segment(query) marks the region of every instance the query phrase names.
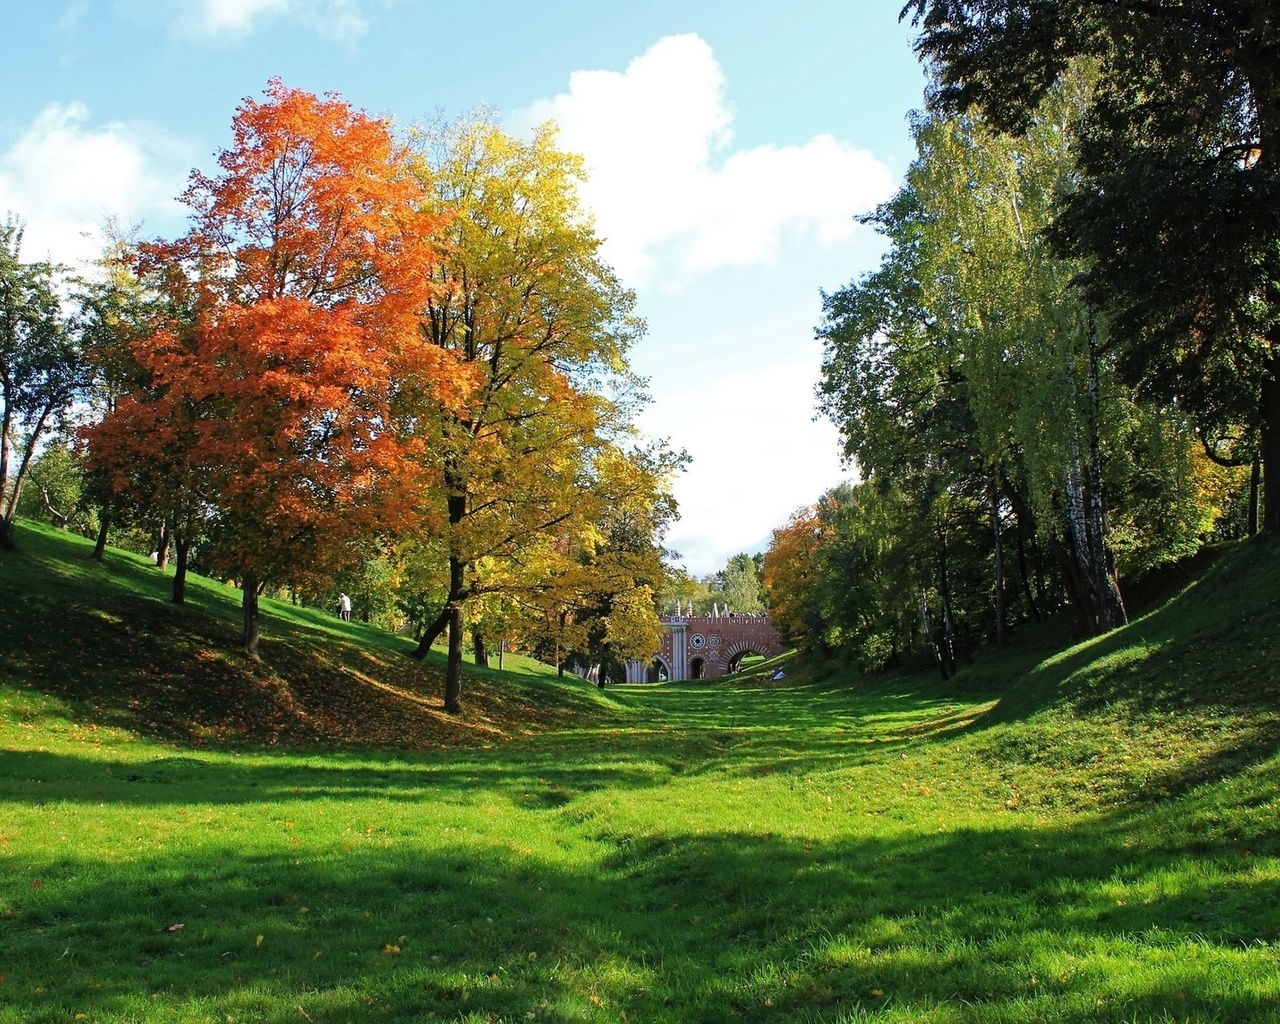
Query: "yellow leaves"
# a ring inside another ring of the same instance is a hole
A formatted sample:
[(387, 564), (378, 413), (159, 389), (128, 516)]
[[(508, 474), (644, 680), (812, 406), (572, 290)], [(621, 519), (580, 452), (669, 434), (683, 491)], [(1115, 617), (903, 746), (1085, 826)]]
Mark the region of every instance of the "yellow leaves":
[(257, 934), (255, 940), (255, 948), (260, 947), (264, 941), (264, 935), (261, 934)]
[(388, 943), (389, 944), (385, 944), (382, 951), (384, 955), (391, 956), (400, 956), (402, 951), (400, 945)]

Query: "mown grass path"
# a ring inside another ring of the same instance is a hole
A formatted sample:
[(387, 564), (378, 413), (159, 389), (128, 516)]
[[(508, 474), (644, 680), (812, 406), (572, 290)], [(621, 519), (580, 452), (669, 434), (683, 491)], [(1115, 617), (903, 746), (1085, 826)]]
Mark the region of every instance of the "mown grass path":
[(1280, 763), (1265, 718), (1222, 714), (1092, 715), (1060, 703), (1037, 710), (915, 679), (871, 687), (792, 680), (612, 689), (574, 715), (527, 736), (410, 751), (316, 751), (192, 745), (95, 720), (101, 705), (72, 701), (63, 685), (3, 684), (0, 703), (0, 1023), (24, 1022), (667, 1021), (1115, 1021), (1280, 1021)]

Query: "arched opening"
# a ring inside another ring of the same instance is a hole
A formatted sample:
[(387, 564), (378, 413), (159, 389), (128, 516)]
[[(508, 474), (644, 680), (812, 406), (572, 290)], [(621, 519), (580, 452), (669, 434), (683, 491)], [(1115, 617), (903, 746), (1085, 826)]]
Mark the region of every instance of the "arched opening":
[(705, 666), (703, 658), (693, 658), (690, 664), (690, 678), (695, 680), (703, 678)]
[(751, 668), (765, 661), (765, 655), (748, 647), (733, 654), (728, 662), (727, 669), (731, 673), (737, 673), (747, 668)]
[(655, 658), (647, 668), (646, 672), (645, 681), (651, 683), (664, 682), (669, 679), (669, 674), (666, 664), (659, 658)]

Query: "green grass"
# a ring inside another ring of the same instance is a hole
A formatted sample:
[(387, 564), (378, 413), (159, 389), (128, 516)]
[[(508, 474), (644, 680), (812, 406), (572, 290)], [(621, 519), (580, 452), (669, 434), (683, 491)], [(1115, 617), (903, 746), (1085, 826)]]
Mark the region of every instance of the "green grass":
[(439, 712), (438, 664), (408, 660), (404, 642), (296, 609), (272, 607), (259, 664), (235, 655), (235, 592), (200, 582), (192, 609), (169, 608), (156, 570), (120, 554), (103, 572), (68, 538), (23, 528), (20, 553), (0, 560), (0, 872), (0, 1022), (690, 1021), (1065, 1022), (1280, 1021), (1280, 745), (1273, 714), (1280, 696), (1280, 550), (1268, 543), (1231, 551), (1204, 580), (1118, 634), (1045, 657), (1029, 641), (942, 684), (930, 678), (813, 681), (790, 660), (784, 682), (769, 682), (773, 663), (723, 681), (599, 690), (541, 675), (469, 674), (458, 719)]

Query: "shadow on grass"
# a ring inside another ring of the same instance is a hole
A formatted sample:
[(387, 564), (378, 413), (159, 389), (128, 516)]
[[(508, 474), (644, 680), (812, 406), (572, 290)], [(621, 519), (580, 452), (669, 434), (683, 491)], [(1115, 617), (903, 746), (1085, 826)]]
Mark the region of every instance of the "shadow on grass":
[(1069, 707), (1075, 714), (1113, 713), (1134, 719), (1185, 712), (1229, 710), (1246, 713), (1280, 704), (1280, 672), (1276, 671), (1280, 650), (1280, 539), (1264, 536), (1234, 546), (1225, 554), (1214, 551), (1213, 569), (1166, 602), (1120, 629), (1086, 641), (1036, 664), (1003, 697), (981, 724), (989, 726), (1025, 720), (1055, 706)]
[(470, 705), (460, 717), (443, 713), (443, 659), (432, 654), (424, 663), (408, 658), (409, 641), (356, 624), (339, 623), (314, 610), (280, 607), (266, 621), (259, 659), (250, 658), (234, 647), (238, 592), (200, 579), (191, 582), (186, 606), (174, 606), (168, 599), (168, 581), (139, 557), (109, 550), (105, 566), (89, 561), (86, 542), (24, 526), (18, 551), (0, 555), (0, 673), (8, 683), (70, 703), (62, 711), (75, 722), (121, 727), (143, 736), (195, 748), (213, 745), (375, 748), (409, 749), (486, 742), (508, 731), (537, 732), (585, 713), (610, 713), (591, 687), (533, 677), (516, 680), (495, 673), (469, 672), (464, 697)]
[(88, 1012), (92, 1019), (219, 1019), (242, 1012), (261, 1022), (309, 1021), (467, 1019), (703, 1021), (843, 1021), (854, 1015), (945, 1007), (947, 1020), (1131, 1021), (1137, 1019), (1274, 1021), (1280, 1014), (1265, 985), (1274, 972), (1266, 910), (1280, 899), (1280, 881), (1253, 873), (1244, 857), (1191, 868), (1187, 854), (1152, 842), (1152, 817), (1140, 816), (1061, 829), (976, 831), (816, 842), (741, 834), (576, 837), (577, 863), (536, 855), (498, 828), (469, 842), (437, 833), (409, 836), (397, 846), (288, 847), (245, 855), (220, 847), (101, 865), (88, 856), (38, 864), (8, 855), (6, 1019), (45, 1023)]

